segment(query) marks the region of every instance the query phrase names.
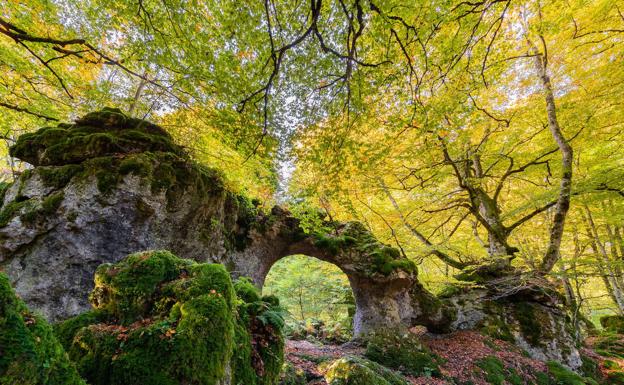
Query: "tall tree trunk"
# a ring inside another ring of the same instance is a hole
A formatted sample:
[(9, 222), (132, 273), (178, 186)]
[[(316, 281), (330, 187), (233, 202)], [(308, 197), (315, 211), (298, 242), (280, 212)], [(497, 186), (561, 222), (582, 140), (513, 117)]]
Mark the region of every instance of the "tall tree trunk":
[(550, 237), (548, 247), (542, 261), (539, 271), (544, 274), (549, 273), (560, 258), (560, 249), (565, 223), (566, 216), (570, 206), (572, 174), (573, 150), (569, 143), (562, 133), (557, 116), (557, 110), (552, 86), (547, 67), (548, 59), (546, 53), (535, 56), (535, 63), (545, 100), (548, 119), (548, 126), (551, 134), (558, 146), (562, 157), (562, 173), (560, 182), (559, 193), (555, 208), (555, 212), (550, 231)]
[(145, 78), (147, 74), (147, 71), (145, 71), (142, 78), (140, 80), (138, 85), (134, 96), (128, 109), (128, 114), (129, 116), (133, 116), (134, 111), (139, 100), (141, 96), (143, 90), (147, 82)]

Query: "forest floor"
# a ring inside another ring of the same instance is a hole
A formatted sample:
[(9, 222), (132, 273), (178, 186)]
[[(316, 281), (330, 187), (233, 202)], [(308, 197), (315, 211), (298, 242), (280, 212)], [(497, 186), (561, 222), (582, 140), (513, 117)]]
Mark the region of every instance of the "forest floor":
[[(476, 385), (488, 385), (483, 373), (478, 364), (481, 359), (491, 356), (496, 356), (504, 364), (506, 369), (513, 369), (524, 379), (534, 379), (534, 374), (538, 372), (548, 372), (545, 363), (528, 357), (519, 349), (510, 343), (490, 338), (473, 331), (463, 331), (442, 335), (434, 335), (421, 330), (412, 330), (420, 334), (421, 340), (430, 350), (441, 358), (443, 363), (440, 367), (443, 377), (454, 378), (459, 381)], [(362, 356), (365, 350), (352, 344), (338, 345), (324, 345), (303, 340), (301, 341), (288, 340), (286, 344), (286, 359), (297, 369), (304, 372), (308, 381), (308, 385), (327, 385), (323, 377), (323, 363), (348, 355)], [(420, 377), (407, 377), (415, 385), (435, 385), (450, 384), (445, 380), (440, 378)]]

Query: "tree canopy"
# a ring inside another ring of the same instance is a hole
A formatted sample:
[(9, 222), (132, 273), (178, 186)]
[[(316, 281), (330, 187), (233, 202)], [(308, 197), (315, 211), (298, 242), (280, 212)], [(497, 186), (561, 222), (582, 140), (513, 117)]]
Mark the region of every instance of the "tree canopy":
[[(129, 1), (30, 0), (18, 3), (4, 0), (0, 23), (0, 128), (7, 146), (22, 133), (55, 121), (66, 121), (103, 106), (118, 106), (134, 116), (154, 120), (163, 126), (200, 161), (223, 168), (234, 186), (268, 202), (285, 201), (295, 211), (308, 212), (301, 207), (320, 207), (329, 220), (359, 220), (407, 256), (421, 263), (421, 274), (434, 284), (468, 269), (487, 267), (494, 276), (517, 269), (559, 277), (579, 306), (597, 284), (608, 305), (624, 313), (623, 243), (624, 165), (623, 145), (624, 49), (624, 2), (619, 0), (485, 1), (440, 0), (406, 1), (337, 0), (283, 1), (145, 0)], [(6, 154), (5, 179), (21, 168)]]

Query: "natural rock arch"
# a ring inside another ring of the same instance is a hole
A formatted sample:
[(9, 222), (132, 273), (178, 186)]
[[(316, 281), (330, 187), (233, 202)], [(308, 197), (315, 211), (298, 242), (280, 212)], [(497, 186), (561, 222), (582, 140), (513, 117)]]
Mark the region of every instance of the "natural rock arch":
[[(160, 128), (144, 121), (128, 118), (117, 110), (109, 109), (80, 118), (75, 124), (44, 128), (32, 134), (23, 135), (10, 153), (32, 164), (34, 168), (26, 171), (4, 194), (0, 218), (0, 265), (9, 275), (16, 290), (28, 304), (52, 320), (62, 319), (88, 309), (87, 295), (91, 289), (93, 273), (100, 263), (115, 262), (130, 253), (150, 249), (167, 249), (184, 258), (222, 263), (236, 276), (249, 276), (260, 287), (271, 266), (279, 259), (292, 254), (305, 254), (337, 265), (349, 277), (356, 301), (355, 335), (377, 327), (413, 323), (420, 317), (431, 316), (438, 322), (442, 319), (439, 303), (418, 283), (416, 266), (393, 248), (379, 242), (359, 223), (330, 223), (332, 234), (305, 234), (297, 219), (279, 207), (274, 207), (269, 214), (259, 210), (246, 198), (228, 190), (218, 172), (198, 165)], [(421, 307), (423, 300), (438, 307), (425, 312)]]
[[(481, 283), (483, 289), (457, 292), (452, 298), (442, 301), (424, 289), (418, 280), (416, 266), (396, 250), (379, 242), (359, 223), (325, 223), (332, 231), (325, 234), (306, 234), (295, 217), (278, 206), (266, 214), (246, 198), (227, 189), (219, 173), (195, 163), (164, 130), (148, 122), (127, 117), (117, 110), (108, 109), (82, 117), (74, 124), (43, 128), (34, 133), (23, 135), (11, 149), (11, 154), (36, 166), (26, 171), (9, 187), (0, 191), (0, 269), (6, 271), (16, 291), (28, 305), (53, 321), (81, 313), (89, 308), (87, 296), (93, 286), (93, 274), (99, 264), (119, 261), (125, 255), (148, 249), (167, 249), (184, 258), (223, 263), (233, 276), (249, 276), (260, 287), (274, 261), (292, 254), (304, 254), (335, 264), (348, 275), (356, 300), (355, 335), (380, 327), (424, 325), (432, 332), (462, 329), (505, 329), (505, 336), (528, 351), (535, 357), (560, 360), (572, 367), (580, 366), (578, 351), (564, 309), (546, 280), (525, 284), (525, 275), (510, 276), (512, 291), (500, 291), (500, 284)], [(521, 314), (523, 306), (539, 317), (526, 317)], [(544, 331), (532, 336), (535, 320)]]

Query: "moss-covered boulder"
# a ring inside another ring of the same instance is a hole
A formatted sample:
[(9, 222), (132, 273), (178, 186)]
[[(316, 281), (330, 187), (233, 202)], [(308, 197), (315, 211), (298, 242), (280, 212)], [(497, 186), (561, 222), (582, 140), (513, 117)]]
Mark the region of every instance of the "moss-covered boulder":
[(451, 326), (452, 330), (465, 330), (476, 329), (491, 337), (511, 342), (528, 353), (532, 358), (544, 361), (558, 361), (575, 370), (580, 368), (582, 364), (579, 348), (580, 344), (563, 299), (555, 286), (545, 278), (531, 274), (518, 274), (489, 281), (482, 285), (464, 288), (456, 291), (443, 300), (448, 305), (446, 309), (454, 309), (455, 314)]
[(261, 297), (256, 287), (247, 278), (241, 278), (235, 281), (234, 286), (238, 302), (238, 308), (235, 326), (233, 367), (232, 380), (232, 385), (273, 385), (278, 383), (284, 360), (284, 340), (282, 334), (284, 323), (278, 299), (273, 296)]
[(44, 319), (28, 310), (24, 304), (14, 293), (10, 286), (7, 276), (0, 272), (0, 384), (41, 385), (86, 385), (79, 375), (74, 365), (68, 358), (63, 348), (54, 335), (52, 328)]
[(409, 381), (398, 373), (391, 370), (377, 363), (368, 360), (353, 356), (349, 356), (338, 359), (329, 365), (325, 374), (325, 379), (329, 385), (410, 385)]
[(600, 318), (600, 323), (602, 327), (606, 330), (620, 334), (624, 334), (624, 316), (616, 315), (612, 315), (608, 316), (604, 316)]
[[(252, 304), (237, 299), (229, 274), (222, 265), (200, 263), (179, 258), (167, 251), (149, 251), (132, 254), (115, 264), (103, 264), (96, 270), (95, 287), (90, 296), (93, 310), (57, 325), (56, 330), (82, 376), (92, 385), (155, 384), (198, 384), (275, 385), (282, 363), (283, 343), (278, 305), (259, 299)], [(269, 312), (277, 321), (264, 324), (259, 320)], [(252, 307), (257, 310), (252, 314), (247, 314), (246, 307)], [(253, 329), (249, 325), (259, 322), (264, 326)], [(237, 378), (242, 371), (247, 375), (245, 381)], [(249, 351), (247, 355), (240, 355), (240, 351)], [(275, 357), (266, 352), (275, 351)], [(254, 347), (257, 341), (262, 347)]]
[(398, 370), (408, 375), (434, 377), (438, 377), (441, 375), (438, 362), (439, 358), (428, 351), (428, 349), (421, 344), (417, 336), (407, 330), (387, 328), (389, 329), (381, 329), (371, 333), (366, 336), (366, 348), (365, 355), (367, 358), (384, 366)]
[(123, 114), (120, 110), (113, 108), (105, 108), (100, 111), (90, 113), (79, 119), (73, 124), (60, 124), (55, 127), (44, 127), (35, 132), (22, 135), (10, 149), (10, 155), (16, 157), (36, 166), (42, 166), (75, 164), (91, 158), (121, 154), (151, 151), (167, 152), (183, 155), (183, 150), (178, 146), (174, 144), (170, 135), (160, 127), (142, 120), (129, 117)]

